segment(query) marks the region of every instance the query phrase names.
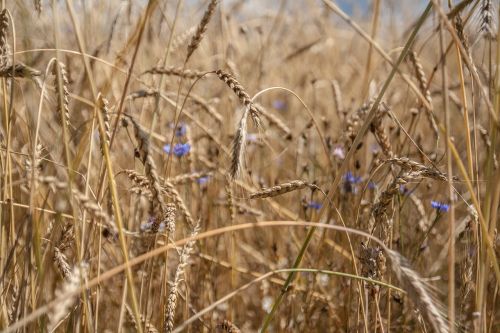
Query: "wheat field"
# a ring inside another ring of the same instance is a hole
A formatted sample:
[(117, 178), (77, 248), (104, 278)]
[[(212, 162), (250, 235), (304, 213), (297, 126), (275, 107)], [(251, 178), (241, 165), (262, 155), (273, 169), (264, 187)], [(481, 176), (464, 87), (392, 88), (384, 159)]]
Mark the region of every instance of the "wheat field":
[(60, 1), (2, 0), (0, 15), (0, 331), (14, 332), (500, 332), (499, 268), (500, 174), (500, 83), (499, 2), (495, 0), (246, 1), (236, 0)]

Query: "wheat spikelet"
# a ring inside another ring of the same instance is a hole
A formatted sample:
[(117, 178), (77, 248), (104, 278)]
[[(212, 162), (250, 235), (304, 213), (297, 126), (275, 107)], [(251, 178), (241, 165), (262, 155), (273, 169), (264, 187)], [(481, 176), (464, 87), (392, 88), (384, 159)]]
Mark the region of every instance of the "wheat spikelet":
[(165, 181), (163, 186), (163, 190), (164, 190), (166, 194), (170, 196), (176, 205), (180, 210), (185, 219), (189, 226), (193, 227), (195, 224), (193, 219), (188, 209), (179, 193), (175, 188), (174, 185), (167, 181)]
[(40, 14), (41, 16), (42, 10), (42, 0), (33, 0), (35, 9), (39, 16)]
[(48, 327), (49, 331), (54, 330), (60, 322), (66, 315), (71, 307), (77, 299), (78, 293), (76, 293), (80, 285), (81, 281), (85, 279), (87, 272), (87, 265), (83, 263), (76, 265), (71, 271), (61, 288), (57, 289), (55, 293), (56, 297), (59, 301), (55, 306), (51, 307), (48, 314), (49, 322)]
[(389, 139), (386, 134), (383, 126), (382, 121), (384, 117), (387, 113), (388, 109), (385, 104), (380, 104), (376, 114), (371, 124), (371, 130), (374, 134), (384, 154), (388, 157), (392, 157), (394, 154), (392, 150), (391, 144)]
[[(7, 9), (3, 9), (0, 13), (0, 71), (3, 72), (9, 67), (10, 63), (10, 59), (9, 55), (10, 51), (10, 47), (8, 42), (9, 20)], [(12, 69), (9, 71), (12, 72)]]
[(437, 125), (433, 114), (431, 93), (427, 85), (427, 81), (425, 73), (422, 65), (415, 51), (411, 51), (407, 54), (409, 59), (414, 68), (416, 77), (419, 84), (419, 87), (426, 100), (431, 107), (431, 109), (425, 108), (427, 117), (436, 138), (436, 140), (439, 140), (439, 130)]
[(210, 177), (214, 174), (211, 172), (193, 172), (195, 173), (182, 174), (168, 179), (169, 182), (174, 185), (180, 185), (194, 182), (201, 178), (206, 177)]
[(110, 115), (109, 104), (108, 100), (101, 95), (99, 95), (98, 98), (98, 104), (100, 109), (103, 116), (104, 126), (104, 131), (106, 136), (105, 138), (101, 138), (101, 145), (100, 147), (102, 155), (104, 155), (103, 150), (104, 141), (105, 142), (109, 145), (111, 137), (110, 122)]
[(230, 181), (230, 177), (228, 176), (227, 175), (225, 184), (226, 200), (226, 204), (230, 214), (230, 218), (231, 224), (229, 225), (233, 225), (235, 220), (236, 213), (233, 193), (232, 184)]
[[(149, 333), (157, 333), (159, 332), (149, 320), (142, 314), (140, 314), (141, 323), (140, 324), (146, 331), (144, 332)], [(132, 310), (127, 303), (126, 305), (125, 303), (125, 308), (128, 319), (133, 323), (136, 328), (136, 330), (138, 326), (134, 315)]]
[(398, 165), (414, 178), (429, 178), (441, 181), (448, 181), (448, 176), (444, 173), (440, 172), (440, 171), (433, 168), (428, 167), (418, 162), (409, 159), (405, 157), (395, 157), (386, 160), (387, 163), (392, 163)]
[(149, 189), (151, 190), (152, 196), (151, 215), (160, 218), (154, 218), (153, 221), (152, 232), (157, 233), (160, 223), (160, 219), (166, 216), (166, 206), (162, 194), (162, 189), (159, 177), (157, 173), (155, 164), (150, 154), (150, 145), (149, 138), (146, 132), (142, 130), (140, 126), (131, 118), (134, 128), (135, 137), (138, 144), (138, 148), (136, 148), (136, 153), (139, 158), (145, 167), (145, 174), (149, 182)]
[(67, 279), (70, 275), (71, 273), (71, 269), (66, 256), (64, 255), (58, 247), (54, 247), (54, 251), (53, 260), (54, 261), (59, 272), (63, 278), (63, 279)]
[(140, 98), (155, 97), (159, 95), (158, 91), (153, 89), (146, 90), (142, 89), (142, 90), (135, 91), (129, 94), (129, 95), (125, 98), (134, 100)]
[(193, 53), (198, 47), (207, 29), (208, 24), (215, 11), (216, 7), (218, 3), (218, 0), (211, 0), (200, 22), (197, 27), (196, 31), (192, 37), (188, 45), (187, 49), (186, 62), (187, 62)]
[(308, 187), (314, 190), (320, 190), (318, 186), (308, 182), (300, 180), (295, 180), (290, 182), (281, 184), (268, 188), (261, 189), (260, 191), (250, 194), (250, 199), (265, 198), (278, 196), (286, 193), (302, 189)]
[(435, 332), (442, 333), (449, 333), (447, 321), (428, 288), (422, 280), (418, 273), (413, 270), (407, 260), (397, 252), (386, 248), (385, 250), (391, 261), (391, 267), (405, 291), (407, 292), (409, 297), (424, 315), (433, 328)]
[[(58, 103), (57, 108), (61, 115), (61, 120), (60, 125), (64, 121), (69, 128), (70, 124), (69, 103), (69, 92), (68, 88), (69, 82), (67, 77), (67, 73), (65, 67), (63, 63), (56, 61), (55, 63), (54, 61), (53, 74), (55, 77), (55, 87), (62, 87), (62, 92), (59, 91), (59, 89), (56, 89), (56, 94)], [(57, 71), (57, 70), (59, 66), (60, 78)], [(58, 98), (60, 93), (62, 93), (62, 98)], [(59, 84), (59, 79), (61, 81)], [(62, 106), (61, 103), (61, 99), (62, 101)]]
[(218, 324), (217, 327), (227, 333), (239, 333), (241, 332), (239, 328), (229, 320), (224, 320), (224, 321)]
[(207, 72), (202, 72), (194, 70), (179, 68), (172, 66), (168, 67), (156, 67), (148, 70), (143, 74), (150, 74), (165, 75), (182, 77), (188, 79), (195, 79), (203, 77), (206, 73)]
[(248, 108), (253, 121), (256, 127), (260, 127), (260, 114), (262, 113), (261, 109), (257, 104), (253, 103), (245, 89), (230, 73), (226, 73), (219, 69), (215, 73), (221, 81), (225, 82), (234, 93), (239, 98), (240, 102)]
[(481, 15), (481, 21), (480, 32), (487, 38), (493, 38), (495, 34), (495, 28), (493, 24), (493, 5), (491, 0), (482, 0), (481, 5), (480, 13)]
[(338, 117), (341, 119), (341, 116), (344, 111), (344, 108), (342, 98), (342, 93), (340, 87), (340, 86), (337, 80), (331, 80), (330, 82), (331, 84), (335, 109)]
[(168, 232), (169, 234), (173, 234), (175, 232), (175, 228), (176, 224), (175, 225), (176, 215), (176, 208), (175, 204), (169, 202), (166, 206), (166, 210), (164, 218), (165, 228)]
[(244, 163), (244, 154), (246, 146), (247, 140), (247, 122), (248, 108), (245, 108), (244, 112), (239, 122), (238, 127), (236, 132), (232, 143), (231, 162), (229, 173), (234, 180), (240, 173)]
[[(165, 319), (165, 327), (164, 332), (171, 333), (173, 329), (174, 325), (175, 312), (177, 303), (177, 296), (178, 292), (179, 284), (182, 280), (184, 273), (185, 267), (187, 266), (190, 255), (194, 247), (196, 240), (191, 239), (185, 244), (183, 248), (180, 256), (179, 263), (176, 270), (173, 283), (171, 285), (166, 306), (164, 315)], [(193, 230), (191, 233), (190, 237), (195, 237), (198, 233), (200, 229), (199, 220), (196, 225), (195, 224)]]
[(197, 28), (196, 26), (191, 27), (175, 37), (171, 45), (171, 52), (173, 52), (178, 49), (181, 45), (184, 45), (189, 38), (195, 33)]
[(11, 77), (20, 78), (26, 78), (30, 79), (35, 80), (35, 78), (41, 75), (41, 72), (37, 70), (22, 63), (18, 63), (13, 66), (7, 66), (0, 69), (0, 77), (13, 78)]

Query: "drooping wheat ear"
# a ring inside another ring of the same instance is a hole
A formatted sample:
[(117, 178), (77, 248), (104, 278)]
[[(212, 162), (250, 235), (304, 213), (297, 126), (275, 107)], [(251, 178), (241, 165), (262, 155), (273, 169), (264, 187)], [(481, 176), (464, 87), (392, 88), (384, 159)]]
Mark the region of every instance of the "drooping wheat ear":
[(71, 269), (66, 256), (61, 251), (58, 247), (54, 247), (54, 251), (53, 260), (59, 272), (63, 278), (63, 279), (67, 279), (70, 275), (71, 273)]
[(262, 112), (261, 108), (252, 101), (243, 86), (231, 75), (218, 69), (215, 73), (221, 81), (225, 82), (233, 91), (245, 107), (232, 143), (231, 163), (229, 173), (234, 180), (239, 174), (243, 166), (244, 154), (246, 146), (247, 126), (247, 118), (249, 113), (251, 116), (255, 126), (260, 129), (260, 116)]
[(342, 98), (342, 93), (340, 87), (340, 86), (337, 80), (331, 80), (332, 94), (333, 92), (333, 99), (336, 112), (339, 119), (343, 119), (341, 117), (344, 110)]
[(10, 47), (8, 42), (9, 22), (9, 17), (7, 9), (3, 9), (0, 13), (0, 71), (4, 71), (10, 64), (10, 59), (9, 55), (10, 51)]
[[(59, 98), (59, 89), (55, 89), (58, 103), (57, 108), (61, 116), (60, 124), (65, 121), (67, 127), (71, 126), (70, 125), (69, 102), (69, 89), (68, 91), (69, 82), (67, 77), (67, 73), (65, 67), (63, 63), (56, 61), (55, 60), (53, 70), (53, 74), (55, 77), (55, 87), (62, 86), (62, 98)], [(60, 73), (60, 78), (57, 71), (57, 67), (59, 67)], [(60, 100), (62, 102), (62, 106), (61, 104)], [(61, 80), (61, 82), (58, 81)]]
[(201, 178), (206, 177), (210, 177), (214, 174), (211, 172), (193, 172), (195, 173), (182, 174), (168, 179), (171, 184), (176, 185), (180, 185), (194, 182)]
[(142, 89), (142, 90), (135, 91), (127, 95), (126, 99), (130, 99), (134, 100), (140, 98), (155, 97), (159, 94), (157, 90), (152, 89), (146, 90)]
[(192, 37), (188, 45), (187, 49), (186, 62), (187, 62), (193, 53), (198, 47), (207, 29), (208, 24), (210, 21), (215, 11), (216, 7), (218, 3), (218, 0), (211, 0), (200, 22), (197, 27), (196, 31)]
[(42, 1), (40, 0), (34, 0), (34, 5), (35, 9), (39, 16), (40, 14), (41, 16), (42, 10)]
[(260, 120), (261, 108), (257, 104), (253, 103), (245, 89), (232, 75), (223, 71), (219, 69), (215, 73), (221, 81), (225, 82), (233, 91), (239, 99), (242, 104), (248, 108), (253, 121), (256, 127), (260, 127)]
[(449, 332), (447, 320), (437, 301), (436, 301), (431, 292), (418, 273), (413, 270), (407, 260), (397, 252), (386, 248), (385, 250), (389, 257), (391, 262), (391, 267), (401, 284), (403, 289), (407, 292), (409, 297), (432, 326), (435, 332), (440, 333), (447, 333)]
[(136, 152), (145, 167), (145, 174), (149, 182), (149, 188), (152, 193), (152, 201), (151, 210), (152, 214), (158, 218), (153, 219), (153, 224), (151, 230), (154, 234), (157, 232), (161, 222), (160, 221), (166, 214), (166, 206), (162, 194), (162, 189), (160, 181), (153, 158), (150, 154), (150, 144), (148, 135), (139, 125), (134, 119), (130, 118), (131, 122), (133, 123), (135, 136), (138, 146)]
[(207, 72), (203, 72), (194, 70), (180, 68), (172, 66), (168, 67), (155, 67), (144, 72), (144, 74), (148, 74), (165, 75), (182, 77), (188, 79), (195, 79), (203, 77), (206, 73)]
[(0, 69), (0, 77), (4, 77), (11, 78), (13, 77), (18, 78), (25, 78), (30, 79), (36, 82), (36, 77), (40, 76), (42, 73), (39, 71), (20, 62), (13, 66), (11, 65), (4, 67)]
[(221, 329), (222, 330), (227, 333), (239, 333), (241, 332), (239, 328), (229, 320), (224, 320), (224, 321), (218, 324), (217, 323), (217, 328)]
[(386, 163), (390, 163), (395, 164), (399, 166), (410, 176), (414, 178), (428, 178), (437, 180), (442, 181), (448, 181), (448, 176), (440, 171), (434, 168), (426, 166), (418, 162), (411, 160), (406, 157), (395, 157), (386, 160)]
[(75, 302), (78, 296), (77, 290), (82, 282), (86, 277), (87, 271), (87, 266), (85, 263), (81, 263), (73, 268), (61, 287), (56, 290), (55, 294), (58, 301), (56, 305), (52, 306), (49, 310), (48, 317), (49, 320), (48, 329), (50, 331), (54, 330), (59, 324), (61, 320), (65, 317), (71, 307)]
[[(188, 263), (189, 257), (194, 247), (196, 240), (189, 240), (184, 246), (181, 253), (178, 266), (177, 267), (175, 275), (174, 280), (171, 284), (167, 303), (164, 314), (165, 318), (165, 325), (164, 332), (171, 333), (173, 329), (174, 325), (175, 311), (177, 303), (177, 296), (180, 282), (182, 281), (185, 269)], [(199, 220), (194, 227), (191, 233), (190, 237), (195, 237), (198, 233), (200, 229)]]
[[(142, 314), (140, 314), (141, 323), (139, 325), (140, 325), (144, 328), (146, 333), (157, 333), (159, 332), (149, 320)], [(127, 317), (130, 321), (136, 328), (137, 330), (138, 325), (136, 321), (135, 317), (132, 310), (128, 304), (126, 304), (125, 307)]]
[(436, 138), (436, 140), (439, 140), (439, 130), (434, 117), (433, 110), (431, 93), (427, 85), (427, 81), (425, 73), (422, 65), (415, 51), (410, 51), (408, 54), (408, 58), (413, 66), (415, 71), (415, 75), (419, 85), (419, 87), (426, 100), (431, 107), (431, 109), (425, 107), (426, 115)]
[(101, 113), (103, 117), (104, 123), (105, 138), (101, 138), (101, 144), (100, 148), (103, 155), (103, 145), (105, 141), (108, 145), (109, 145), (111, 137), (110, 122), (110, 115), (109, 104), (108, 100), (101, 95), (99, 93), (98, 100), (98, 105), (101, 110)]
[(388, 137), (385, 132), (385, 129), (382, 122), (385, 115), (387, 115), (389, 108), (383, 103), (381, 103), (378, 108), (377, 112), (370, 126), (372, 131), (384, 154), (388, 157), (394, 156), (389, 138)]
[(265, 198), (278, 196), (286, 193), (302, 189), (307, 187), (313, 190), (318, 190), (324, 192), (316, 185), (305, 181), (299, 180), (295, 180), (290, 182), (281, 184), (268, 188), (264, 188), (257, 192), (250, 194), (250, 199)]
[(495, 34), (494, 32), (495, 30), (493, 22), (493, 5), (491, 0), (482, 0), (480, 14), (481, 12), (481, 23), (480, 32), (487, 38), (493, 38)]
[(260, 111), (262, 116), (268, 120), (270, 124), (275, 126), (280, 130), (282, 131), (285, 136), (286, 141), (287, 140), (291, 140), (292, 138), (292, 133), (289, 127), (277, 116), (268, 110), (265, 109), (258, 105)]

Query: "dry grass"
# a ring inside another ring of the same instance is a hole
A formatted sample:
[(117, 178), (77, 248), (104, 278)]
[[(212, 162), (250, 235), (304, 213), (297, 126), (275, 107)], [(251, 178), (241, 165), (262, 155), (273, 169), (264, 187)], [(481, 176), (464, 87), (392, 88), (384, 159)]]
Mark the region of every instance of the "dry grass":
[(426, 11), (415, 3), (373, 0), (373, 6), (347, 14), (333, 1), (156, 1), (52, 2), (26, 0), (2, 3), (0, 14), (0, 185), (0, 330), (7, 332), (259, 332), (499, 332), (499, 289), (500, 151), (500, 48), (498, 32), (499, 5), (495, 0), (433, 1)]

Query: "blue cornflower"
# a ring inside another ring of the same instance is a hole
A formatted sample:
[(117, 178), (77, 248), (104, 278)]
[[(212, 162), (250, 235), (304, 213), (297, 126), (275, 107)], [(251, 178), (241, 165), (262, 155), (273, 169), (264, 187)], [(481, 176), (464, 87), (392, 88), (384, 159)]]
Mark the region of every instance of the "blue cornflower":
[(205, 177), (201, 177), (196, 180), (196, 182), (200, 185), (204, 185), (208, 182), (209, 178), (209, 176), (203, 176)]
[[(189, 143), (179, 143), (175, 145), (174, 144), (173, 153), (176, 157), (182, 157), (186, 155), (190, 152), (191, 146)], [(166, 144), (163, 148), (163, 149), (167, 154), (171, 154), (172, 150), (170, 144)]]
[(273, 108), (277, 109), (278, 110), (284, 110), (286, 107), (287, 106), (285, 101), (278, 99), (276, 101), (275, 99), (272, 103)]
[(361, 176), (354, 176), (349, 170), (344, 176), (344, 180), (349, 183), (354, 184), (360, 183), (362, 180)]
[(175, 156), (180, 157), (184, 156), (188, 154), (191, 148), (191, 145), (188, 143), (183, 143), (185, 144), (179, 143), (175, 145), (173, 151)]
[(449, 208), (449, 205), (447, 204), (436, 201), (431, 201), (431, 206), (439, 212), (448, 212)]
[(322, 207), (322, 203), (320, 203), (316, 201), (310, 201), (307, 205), (308, 208), (311, 208), (316, 210), (320, 210)]
[(368, 188), (373, 190), (377, 188), (377, 184), (375, 182), (371, 181), (369, 181), (368, 186)]
[(179, 124), (175, 131), (175, 135), (178, 137), (182, 137), (186, 135), (187, 131), (187, 126), (185, 124), (181, 123), (182, 124)]

